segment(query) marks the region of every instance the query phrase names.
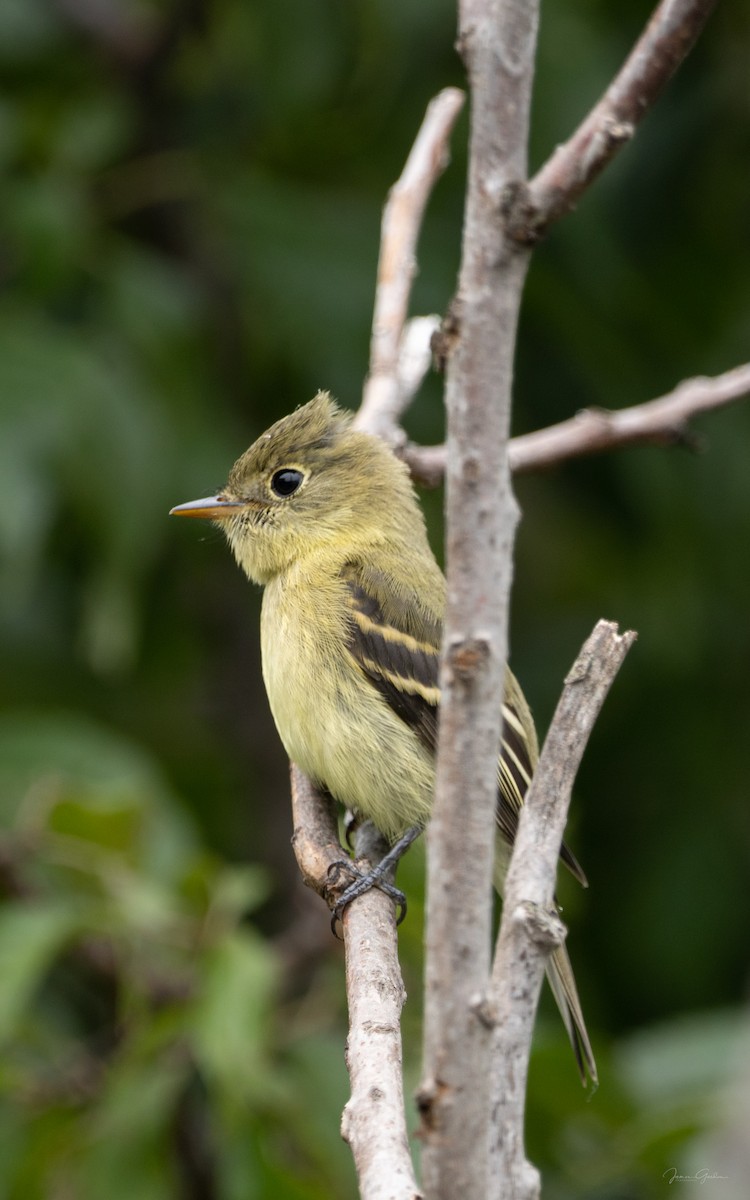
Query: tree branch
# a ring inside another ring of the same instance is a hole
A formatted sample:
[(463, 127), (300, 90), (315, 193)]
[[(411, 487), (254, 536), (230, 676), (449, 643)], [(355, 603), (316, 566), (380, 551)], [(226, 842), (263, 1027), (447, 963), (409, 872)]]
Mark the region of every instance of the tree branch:
[[(549, 222), (565, 211), (615, 151), (599, 144), (622, 136), (625, 123), (635, 124), (689, 48), (714, 1), (665, 0), (619, 77), (575, 136), (577, 171), (558, 178), (562, 147), (528, 188), (523, 184), (537, 17), (535, 0), (459, 0), (459, 43), (467, 63), (473, 104), (466, 217), (458, 293), (441, 347), (447, 361), (448, 453), (448, 600), (435, 809), (428, 848), (428, 908), (424, 1076), (421, 1088), (425, 1181), (430, 1200), (489, 1195), (507, 1166), (527, 1191), (534, 1176), (523, 1155), (522, 1120), (526, 1057), (521, 1072), (520, 1108), (514, 1108), (518, 1087), (490, 1104), (490, 1070), (493, 1042), (516, 1063), (532, 1024), (536, 1001), (522, 1017), (522, 1037), (510, 1006), (510, 1050), (505, 1049), (488, 1015), (492, 856), (492, 827), (513, 540), (517, 516), (507, 462), (512, 366), (518, 308), (531, 244)], [(354, 902), (343, 917), (351, 1027), (347, 1057), (353, 1092), (344, 1112), (341, 1131), (352, 1147), (363, 1197), (413, 1200), (418, 1194), (408, 1149), (401, 1079), (400, 1011), (403, 1002), (392, 903), (375, 889)], [(369, 372), (356, 425), (403, 447), (400, 417), (425, 372), (425, 327), (411, 326), (418, 355), (407, 354), (406, 315), (414, 275), (417, 238), (428, 196), (446, 162), (447, 140), (464, 98), (450, 88), (433, 100), (405, 168), (384, 209)], [(331, 903), (330, 867), (341, 856), (333, 815), (308, 781), (292, 767), (295, 847), (304, 878)], [(630, 410), (604, 418), (610, 440), (583, 427), (583, 417), (528, 438), (554, 435), (563, 457), (641, 440), (674, 441), (679, 409), (647, 414), (640, 436), (622, 419)], [(510, 943), (529, 938), (529, 923), (559, 937), (555, 914), (548, 916), (552, 883), (546, 901), (506, 891)], [(527, 469), (550, 451), (516, 438), (511, 451), (515, 469)], [(446, 468), (445, 448), (406, 449), (410, 466), (430, 460), (433, 474)], [(583, 135), (600, 107), (608, 120)], [(490, 1120), (501, 1113), (500, 1136), (490, 1134)], [(503, 1016), (504, 994), (497, 988), (497, 1012)], [(540, 983), (544, 951), (536, 953)], [(698, 405), (697, 412), (727, 400)]]
[[(401, 1067), (400, 1012), (405, 995), (399, 969), (393, 903), (375, 888), (348, 906), (343, 919), (350, 1021), (347, 1061), (353, 1092), (342, 1117), (342, 1134), (352, 1148), (363, 1200), (391, 1197), (416, 1200), (418, 1193), (408, 1146)], [(416, 246), (425, 207), (432, 188), (447, 164), (447, 140), (465, 100), (460, 90), (448, 87), (431, 102), (401, 176), (392, 189), (384, 209), (372, 334), (370, 369), (356, 421), (357, 427), (394, 443), (405, 439), (398, 422), (430, 364), (430, 337), (439, 323), (433, 316), (406, 322), (410, 292), (416, 268)], [(331, 867), (342, 858), (333, 808), (296, 766), (292, 765), (293, 845), (304, 880), (333, 907), (337, 892), (331, 884)], [(388, 849), (381, 840), (375, 846), (372, 827), (365, 825), (357, 834), (357, 851), (376, 863)]]
[(528, 256), (504, 235), (503, 202), (508, 182), (525, 177), (528, 122), (538, 14), (534, 0), (459, 0), (459, 45), (467, 66), (472, 104), (468, 186), (458, 293), (452, 308), (453, 336), (442, 348), (447, 360), (448, 461), (446, 523), (447, 599), (435, 800), (428, 845), (424, 1074), (421, 1090), (424, 1186), (432, 1200), (485, 1196), (488, 1182), (490, 1105), (489, 1100), (490, 1030), (477, 1011), (488, 985), (492, 905), (493, 839), (487, 835), (493, 824), (507, 638), (507, 614), (517, 510), (506, 465), (513, 357), (518, 312)]
[[(422, 1194), (417, 1184), (412, 1163), (405, 1116), (400, 1018), (406, 995), (399, 965), (394, 904), (383, 892), (373, 888), (369, 908), (360, 901), (349, 906), (344, 915), (346, 958), (346, 984), (349, 1012), (349, 1028), (346, 1057), (351, 1083), (351, 1096), (344, 1109), (341, 1128), (343, 1136), (352, 1149), (359, 1181), (361, 1200), (420, 1200)], [(382, 855), (383, 841), (368, 822), (357, 833), (357, 855), (375, 863)]]
[(493, 1128), (490, 1179), (496, 1181), (494, 1195), (520, 1200), (532, 1200), (539, 1195), (538, 1172), (525, 1159), (523, 1136), (526, 1081), (535, 1014), (548, 953), (566, 936), (553, 903), (558, 858), (576, 772), (592, 729), (610, 686), (636, 636), (632, 631), (620, 635), (614, 622), (599, 621), (568, 675), (522, 812), (505, 886), (503, 912), (492, 978), (490, 1010), (494, 1025), (493, 1078), (496, 1084), (493, 1105), (497, 1120)]
[[(342, 1117), (342, 1135), (351, 1147), (358, 1176), (361, 1200), (420, 1200), (407, 1137), (402, 1075), (402, 1050), (399, 1020), (405, 997), (398, 959), (394, 903), (375, 887), (348, 906), (343, 917), (349, 1025), (346, 1056), (352, 1091)], [(304, 881), (333, 906), (340, 890), (331, 883), (331, 867), (344, 856), (339, 842), (334, 806), (292, 763), (293, 846)], [(359, 828), (356, 841), (356, 864), (365, 871), (382, 857), (387, 847), (369, 822)]]
[[(585, 409), (572, 418), (556, 425), (511, 439), (508, 450), (511, 470), (516, 474), (544, 469), (574, 458), (630, 446), (666, 446), (694, 444), (688, 425), (695, 416), (718, 409), (750, 395), (750, 362), (713, 377), (702, 376), (682, 381), (672, 392), (648, 402), (617, 411), (602, 409)], [(409, 443), (401, 452), (416, 479), (426, 486), (436, 486), (443, 480), (446, 460), (446, 445), (423, 447)]]
[(558, 147), (548, 161), (525, 188), (518, 189), (514, 195), (509, 220), (510, 233), (525, 245), (539, 240), (554, 221), (573, 208), (577, 200), (625, 144), (632, 139), (639, 124), (694, 44), (718, 0), (662, 0), (622, 68), (602, 97), (568, 141)]
[[(416, 1200), (418, 1193), (408, 1146), (401, 1067), (400, 1012), (405, 997), (398, 961), (393, 903), (375, 888), (348, 906), (343, 920), (350, 1019), (347, 1060), (353, 1092), (342, 1117), (342, 1133), (352, 1149), (363, 1199), (390, 1197)], [(428, 196), (447, 163), (447, 140), (464, 102), (464, 93), (450, 87), (439, 94), (430, 104), (399, 181), (392, 188), (384, 209), (372, 335), (370, 369), (355, 425), (394, 443), (405, 438), (397, 423), (429, 367), (431, 338), (438, 318), (418, 318), (406, 324), (409, 297), (416, 268), (416, 244)], [(336, 901), (329, 870), (342, 857), (332, 805), (292, 763), (293, 846), (304, 880), (332, 906)], [(369, 856), (376, 862), (386, 850), (381, 838), (379, 848), (368, 842)], [(359, 854), (361, 839), (371, 837), (372, 826), (358, 831), (357, 848)]]
[(304, 883), (315, 891), (328, 903), (331, 897), (331, 870), (342, 858), (342, 848), (339, 840), (335, 806), (330, 797), (320, 792), (293, 762), (290, 766), (293, 829), (292, 846)]
[(715, 377), (697, 377), (682, 381), (671, 393), (646, 403), (617, 411), (598, 409), (584, 410), (573, 418), (552, 427), (513, 439), (510, 450), (512, 470), (519, 472), (540, 469), (576, 457), (634, 445), (695, 445), (695, 439), (688, 429), (689, 421), (696, 415), (719, 408), (750, 394), (750, 364), (744, 364)]
[(446, 88), (431, 101), (401, 176), (391, 189), (383, 213), (370, 356), (370, 367), (357, 420), (358, 427), (379, 435), (392, 442), (401, 432), (397, 422), (411, 398), (411, 394), (402, 395), (399, 362), (411, 288), (416, 270), (416, 246), (426, 204), (432, 189), (448, 163), (448, 138), (464, 103), (464, 93), (455, 88)]
[[(398, 381), (401, 411), (405, 411), (418, 391), (433, 362), (432, 344), (441, 327), (441, 319), (436, 313), (431, 315), (411, 318), (407, 323), (401, 340), (398, 365)], [(401, 430), (397, 428), (390, 437), (395, 449), (405, 442), (405, 436)]]

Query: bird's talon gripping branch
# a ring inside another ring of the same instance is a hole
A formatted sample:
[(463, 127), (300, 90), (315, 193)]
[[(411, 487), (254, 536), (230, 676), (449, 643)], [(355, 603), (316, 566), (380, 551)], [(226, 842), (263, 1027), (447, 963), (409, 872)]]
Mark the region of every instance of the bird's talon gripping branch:
[[(351, 881), (361, 878), (361, 873), (357, 871), (356, 867), (347, 859), (343, 859), (332, 862), (327, 869), (327, 874), (329, 885), (333, 888), (337, 887), (340, 883), (343, 875), (347, 875)], [(346, 890), (352, 885), (348, 884)]]
[(336, 886), (344, 872), (350, 876), (351, 881), (332, 908), (331, 927), (334, 934), (338, 936), (337, 925), (342, 922), (344, 910), (355, 899), (376, 887), (392, 899), (398, 910), (397, 917), (397, 924), (401, 923), (405, 917), (407, 909), (407, 901), (403, 892), (382, 877), (391, 864), (390, 853), (368, 873), (362, 873), (349, 860), (340, 860), (331, 864), (327, 871), (331, 886)]
[(351, 902), (375, 887), (382, 891), (391, 898), (397, 909), (396, 925), (400, 925), (406, 916), (407, 908), (407, 901), (403, 891), (381, 878), (377, 867), (365, 875), (356, 873), (357, 876), (341, 896), (332, 910), (331, 929), (338, 938), (337, 925), (343, 922), (343, 912)]
[(332, 915), (332, 930), (336, 933), (336, 925), (341, 919), (344, 910), (351, 901), (376, 886), (393, 900), (398, 910), (396, 924), (400, 925), (406, 916), (407, 908), (406, 898), (403, 892), (385, 879), (386, 874), (393, 870), (404, 853), (422, 832), (422, 825), (415, 825), (408, 828), (404, 834), (393, 844), (387, 854), (364, 876), (349, 861), (335, 862), (329, 870), (329, 878), (333, 869), (340, 875), (340, 870), (347, 870), (352, 876), (352, 881), (337, 902)]

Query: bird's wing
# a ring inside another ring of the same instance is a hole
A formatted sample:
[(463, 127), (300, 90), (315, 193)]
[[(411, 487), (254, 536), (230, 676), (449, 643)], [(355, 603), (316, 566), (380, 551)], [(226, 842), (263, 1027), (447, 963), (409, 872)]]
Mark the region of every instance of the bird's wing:
[[(439, 700), (439, 672), (442, 625), (439, 617), (427, 608), (418, 593), (397, 588), (389, 576), (369, 566), (351, 562), (343, 570), (351, 619), (348, 648), (366, 676), (396, 714), (411, 727), (424, 746), (434, 755), (436, 749)], [(503, 707), (502, 748), (498, 771), (498, 799), (496, 815), (499, 830), (510, 845), (514, 844), (519, 813), (529, 786), (537, 756), (536, 743), (530, 745), (522, 719), (532, 722), (516, 680), (508, 673)], [(560, 857), (578, 880), (586, 885), (585, 874), (564, 842)]]
[(423, 745), (434, 755), (437, 741), (437, 719), (440, 694), (438, 682), (442, 625), (416, 594), (408, 595), (396, 587), (390, 577), (373, 568), (351, 563), (342, 571), (350, 612), (348, 648), (366, 676), (397, 715), (412, 728)]

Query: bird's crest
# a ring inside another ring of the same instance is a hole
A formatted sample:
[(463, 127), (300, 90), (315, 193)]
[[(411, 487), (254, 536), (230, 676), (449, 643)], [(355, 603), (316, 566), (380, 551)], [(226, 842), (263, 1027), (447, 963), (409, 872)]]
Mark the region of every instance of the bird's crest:
[(332, 447), (350, 428), (353, 414), (339, 407), (327, 391), (319, 391), (314, 398), (274, 424), (237, 461), (231, 471), (228, 483), (230, 488), (240, 483), (250, 471), (261, 473), (286, 461), (293, 462), (303, 458), (307, 459), (311, 452), (323, 451)]

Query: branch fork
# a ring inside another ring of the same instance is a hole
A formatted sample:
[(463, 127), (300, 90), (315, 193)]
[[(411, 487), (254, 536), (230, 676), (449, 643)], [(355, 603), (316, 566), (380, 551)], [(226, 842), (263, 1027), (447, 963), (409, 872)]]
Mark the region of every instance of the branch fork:
[[(406, 321), (419, 231), (429, 193), (447, 162), (447, 140), (463, 103), (463, 93), (448, 88), (432, 103), (402, 174), (384, 210), (369, 372), (355, 425), (390, 441), (420, 481), (438, 483), (446, 473), (446, 447), (410, 446), (399, 422), (430, 365), (430, 346), (448, 372), (451, 442), (460, 449), (450, 462), (449, 622), (436, 808), (465, 812), (460, 770), (451, 784), (449, 771), (473, 743), (466, 710), (479, 714), (486, 750), (495, 734), (505, 655), (505, 618), (497, 630), (481, 610), (488, 594), (507, 599), (515, 510), (503, 460), (496, 472), (498, 449), (505, 443), (515, 320), (529, 249), (577, 200), (619, 149), (634, 136), (637, 126), (695, 40), (717, 0), (663, 0), (621, 71), (581, 125), (529, 182), (525, 182), (526, 126), (536, 27), (535, 0), (460, 0), (459, 42), (472, 85), (470, 179), (460, 288), (442, 325), (434, 318)], [(489, 819), (468, 833), (472, 812), (458, 826), (439, 818), (431, 826), (427, 990), (425, 1074), (418, 1093), (425, 1177), (429, 1199), (530, 1200), (539, 1194), (539, 1175), (524, 1156), (523, 1116), (529, 1048), (546, 956), (565, 939), (565, 928), (552, 902), (556, 865), (575, 772), (601, 703), (635, 635), (600, 621), (568, 677), (521, 818), (506, 884), (503, 917), (491, 974), (487, 915), (491, 851), (486, 844)], [(391, 901), (375, 889), (350, 904), (343, 921), (351, 1021), (347, 1055), (353, 1092), (341, 1128), (353, 1150), (363, 1200), (416, 1200), (420, 1196), (409, 1152), (401, 1077), (400, 1009), (405, 997), (397, 960), (395, 917)], [(712, 379), (691, 380), (662, 398), (615, 413), (590, 410), (560, 425), (508, 441), (507, 462), (513, 471), (537, 469), (580, 455), (630, 445), (685, 443), (691, 417), (750, 394), (750, 363)], [(342, 856), (331, 806), (294, 767), (295, 849), (306, 881), (330, 900), (329, 867)], [(461, 533), (462, 494), (475, 518), (494, 508), (481, 494), (487, 462), (475, 452), (488, 446), (506, 514), (487, 541), (493, 550), (479, 563), (465, 563), (461, 546), (472, 531)], [(467, 910), (456, 912), (441, 868), (465, 839), (473, 847), (460, 877)], [(483, 870), (473, 876), (470, 861), (479, 839)], [(482, 655), (466, 655), (481, 631)], [(434, 955), (443, 941), (451, 947), (440, 963)], [(507, 403), (501, 420), (494, 400), (500, 393)]]

